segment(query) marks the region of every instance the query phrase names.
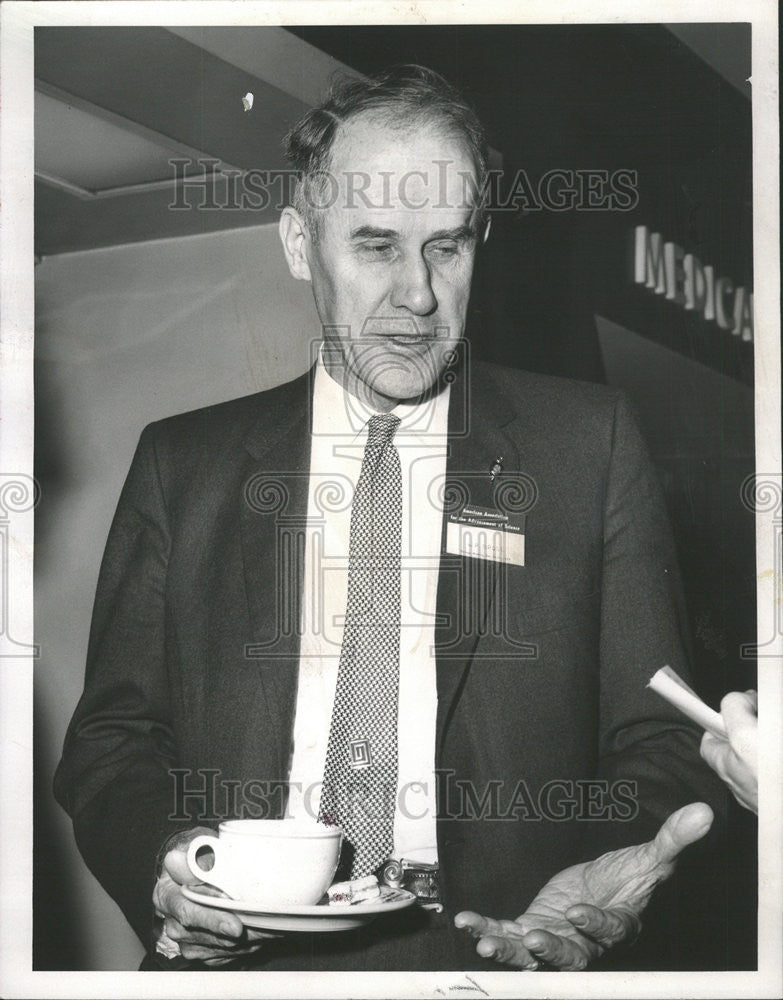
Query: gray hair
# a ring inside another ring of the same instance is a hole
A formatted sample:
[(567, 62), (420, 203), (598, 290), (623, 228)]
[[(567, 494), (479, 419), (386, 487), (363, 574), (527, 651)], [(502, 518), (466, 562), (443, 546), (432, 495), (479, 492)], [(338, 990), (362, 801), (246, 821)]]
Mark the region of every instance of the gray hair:
[(474, 208), (481, 212), (488, 176), (488, 148), (483, 128), (474, 111), (454, 87), (435, 71), (422, 66), (410, 64), (392, 67), (368, 78), (345, 77), (334, 82), (324, 102), (309, 110), (284, 138), (284, 147), (288, 161), (299, 176), (292, 195), (292, 205), (306, 221), (313, 240), (319, 236), (321, 212), (314, 207), (322, 204), (325, 177), (330, 168), (333, 147), (340, 125), (363, 113), (371, 113), (391, 128), (406, 128), (418, 124), (432, 125), (463, 143), (473, 162), (475, 170)]

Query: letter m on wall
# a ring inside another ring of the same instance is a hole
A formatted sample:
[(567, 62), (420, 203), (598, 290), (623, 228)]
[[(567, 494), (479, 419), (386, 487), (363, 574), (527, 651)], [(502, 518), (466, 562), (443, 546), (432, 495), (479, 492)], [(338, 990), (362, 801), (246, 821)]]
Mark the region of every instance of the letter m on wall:
[(642, 284), (660, 294), (664, 294), (666, 288), (664, 255), (663, 250), (663, 241), (660, 233), (651, 233), (646, 226), (635, 226), (634, 269), (634, 281), (638, 284)]

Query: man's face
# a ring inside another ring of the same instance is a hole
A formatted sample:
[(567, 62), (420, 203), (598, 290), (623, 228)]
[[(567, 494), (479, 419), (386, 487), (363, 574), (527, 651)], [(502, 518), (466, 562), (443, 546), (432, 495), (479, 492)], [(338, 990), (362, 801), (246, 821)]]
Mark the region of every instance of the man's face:
[(326, 366), (345, 387), (380, 411), (390, 409), (398, 400), (418, 397), (436, 383), (464, 329), (476, 244), (470, 180), (476, 174), (471, 158), (460, 143), (418, 125), (409, 130), (391, 129), (369, 116), (359, 116), (343, 127), (334, 143), (331, 168), (332, 186), (324, 189), (334, 203), (320, 213), (321, 223), (318, 239), (306, 238), (306, 252), (316, 305), (324, 329)]

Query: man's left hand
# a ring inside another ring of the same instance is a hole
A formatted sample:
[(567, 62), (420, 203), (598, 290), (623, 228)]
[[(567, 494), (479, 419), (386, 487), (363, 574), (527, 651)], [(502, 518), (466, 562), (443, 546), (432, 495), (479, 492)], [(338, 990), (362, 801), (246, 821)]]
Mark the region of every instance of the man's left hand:
[(495, 920), (470, 911), (459, 912), (455, 917), (455, 926), (466, 930), (478, 939), (476, 951), (480, 956), (523, 969), (535, 970), (545, 964), (558, 970), (581, 970), (611, 947), (623, 942), (632, 942), (641, 930), (641, 916), (656, 886), (672, 874), (677, 857), (684, 848), (704, 836), (712, 826), (713, 812), (706, 803), (693, 803), (671, 814), (652, 841), (605, 854), (595, 860), (570, 867), (553, 876), (522, 915), (515, 920)]

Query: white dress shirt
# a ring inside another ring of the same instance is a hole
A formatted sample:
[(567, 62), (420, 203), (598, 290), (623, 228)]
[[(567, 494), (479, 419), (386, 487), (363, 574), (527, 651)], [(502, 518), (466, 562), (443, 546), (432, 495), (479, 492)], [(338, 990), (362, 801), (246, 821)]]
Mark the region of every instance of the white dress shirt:
[[(394, 827), (394, 857), (427, 862), (437, 861), (434, 758), (437, 699), (434, 645), (434, 629), (442, 527), (442, 490), (445, 481), (449, 387), (423, 404), (400, 404), (390, 411), (401, 419), (394, 440), (400, 459), (402, 484), (401, 621), (398, 720), (398, 790)], [(314, 379), (313, 420), (302, 614), (302, 631), (288, 815), (317, 817), (339, 662), (346, 603), (351, 504), (367, 438), (367, 421), (375, 414), (342, 388), (328, 373), (319, 358)]]

